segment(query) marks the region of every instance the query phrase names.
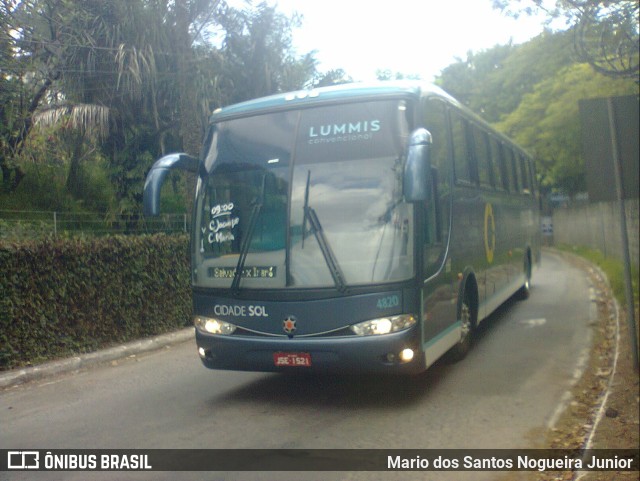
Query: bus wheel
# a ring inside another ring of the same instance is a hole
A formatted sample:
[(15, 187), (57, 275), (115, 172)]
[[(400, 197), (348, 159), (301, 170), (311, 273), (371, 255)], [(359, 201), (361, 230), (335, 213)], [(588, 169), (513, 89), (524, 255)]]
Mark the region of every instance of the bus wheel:
[(449, 352), (449, 357), (451, 361), (456, 362), (465, 358), (470, 349), (472, 341), (474, 328), (474, 323), (472, 305), (470, 301), (470, 297), (465, 292), (465, 296), (460, 305), (459, 312), (459, 318), (462, 324), (461, 327), (461, 337), (459, 341)]
[(529, 253), (525, 256), (524, 265), (524, 269), (525, 279), (524, 283), (516, 293), (516, 299), (520, 300), (524, 300), (528, 299), (530, 295), (531, 281), (531, 264), (530, 255)]

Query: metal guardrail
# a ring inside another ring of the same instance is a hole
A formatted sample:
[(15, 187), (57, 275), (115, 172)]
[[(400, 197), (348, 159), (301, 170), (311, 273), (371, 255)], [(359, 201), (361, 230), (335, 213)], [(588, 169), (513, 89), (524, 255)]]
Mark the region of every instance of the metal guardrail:
[(15, 240), (40, 238), (48, 236), (68, 236), (85, 235), (96, 236), (117, 234), (184, 233), (189, 232), (191, 220), (189, 214), (165, 214), (151, 218), (140, 215), (100, 214), (51, 211), (5, 210), (0, 210), (0, 239), (11, 239)]

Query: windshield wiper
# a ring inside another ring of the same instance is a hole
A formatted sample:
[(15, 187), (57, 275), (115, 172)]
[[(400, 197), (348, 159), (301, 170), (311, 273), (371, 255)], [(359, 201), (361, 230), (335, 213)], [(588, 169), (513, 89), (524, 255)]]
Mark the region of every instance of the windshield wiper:
[(308, 219), (311, 227), (310, 230), (314, 235), (317, 241), (338, 291), (342, 292), (346, 291), (346, 284), (344, 275), (325, 235), (316, 212), (309, 204), (310, 171), (309, 169), (307, 179), (304, 200), (304, 211), (302, 233), (302, 247), (304, 247), (304, 241), (306, 234), (306, 224)]
[(252, 211), (249, 220), (247, 230), (242, 242), (238, 261), (236, 267), (231, 287), (232, 290), (236, 295), (239, 291), (239, 287), (247, 255), (253, 236), (258, 217), (263, 206), (265, 194), (266, 174), (264, 174), (262, 179), (261, 192), (259, 197), (252, 203), (253, 205)]

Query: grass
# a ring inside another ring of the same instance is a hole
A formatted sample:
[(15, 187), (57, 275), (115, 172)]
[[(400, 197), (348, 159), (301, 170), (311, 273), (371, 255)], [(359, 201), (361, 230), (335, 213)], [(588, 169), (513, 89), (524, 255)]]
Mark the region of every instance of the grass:
[[(576, 254), (588, 260), (599, 267), (606, 275), (608, 279), (614, 295), (621, 305), (625, 305), (625, 285), (624, 266), (622, 262), (616, 259), (604, 256), (602, 252), (598, 250), (583, 246), (559, 245), (558, 249)], [(638, 266), (631, 265), (632, 288), (635, 304), (637, 309), (639, 297), (639, 275)]]

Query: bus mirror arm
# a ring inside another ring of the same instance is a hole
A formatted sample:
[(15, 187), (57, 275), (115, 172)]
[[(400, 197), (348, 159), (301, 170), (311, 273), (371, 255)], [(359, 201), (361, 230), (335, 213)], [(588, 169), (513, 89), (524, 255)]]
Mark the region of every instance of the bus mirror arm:
[(143, 208), (145, 216), (155, 216), (159, 215), (160, 207), (160, 194), (162, 186), (169, 171), (175, 169), (180, 169), (197, 174), (200, 162), (199, 159), (192, 157), (184, 153), (173, 153), (165, 156), (155, 162), (146, 177), (143, 194)]
[(430, 154), (432, 142), (432, 138), (430, 132), (423, 128), (418, 128), (410, 136), (406, 162), (404, 172), (403, 186), (404, 190), (404, 197), (407, 202), (420, 202), (430, 200), (431, 177)]

